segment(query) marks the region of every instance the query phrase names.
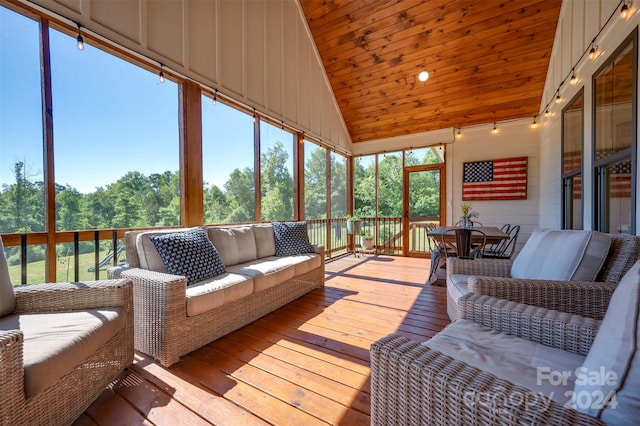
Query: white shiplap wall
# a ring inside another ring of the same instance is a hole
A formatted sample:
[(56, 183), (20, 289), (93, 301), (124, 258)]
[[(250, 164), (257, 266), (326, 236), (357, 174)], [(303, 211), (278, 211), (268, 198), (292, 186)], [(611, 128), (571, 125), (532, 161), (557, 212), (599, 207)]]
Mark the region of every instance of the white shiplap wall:
[[(552, 103), (550, 107), (551, 118), (541, 117), (542, 125), (540, 133), (540, 226), (557, 229), (561, 228), (561, 111), (580, 89), (584, 87), (584, 177), (583, 182), (584, 192), (584, 227), (588, 228), (592, 227), (594, 206), (593, 191), (593, 172), (590, 166), (592, 159), (592, 95), (593, 91), (592, 76), (629, 35), (640, 23), (640, 14), (636, 2), (630, 3), (631, 15), (625, 20), (618, 15), (620, 2), (616, 0), (564, 0), (563, 2), (545, 86), (541, 109), (555, 97), (558, 86), (564, 101), (560, 104)], [(586, 55), (575, 68), (579, 81), (576, 85), (569, 84), (568, 79), (562, 84), (585, 51), (589, 50), (593, 39), (602, 30), (596, 41), (599, 55), (596, 60), (590, 60)], [(612, 20), (605, 26), (606, 22), (613, 12)], [(638, 205), (636, 210), (640, 216), (640, 209)]]
[(446, 146), (447, 210), (446, 224), (453, 224), (459, 220), (462, 200), (462, 174), (464, 162), (490, 160), (505, 158), (528, 157), (527, 200), (473, 201), (469, 202), (479, 214), (478, 220), (484, 225), (501, 227), (505, 223), (522, 226), (516, 250), (520, 249), (533, 230), (539, 226), (538, 206), (540, 199), (540, 151), (539, 147), (540, 127), (532, 128), (532, 117), (524, 119), (511, 122), (498, 123), (498, 133), (492, 134), (493, 123), (482, 126), (462, 129), (461, 137), (456, 138), (454, 143)]
[(223, 93), (293, 127), (344, 151), (351, 152), (351, 141), (337, 104), (298, 3), (294, 0), (119, 0), (115, 1), (95, 0), (23, 0), (29, 4), (36, 4), (61, 16), (79, 22), (88, 30), (142, 55), (164, 64), (169, 68), (205, 86), (218, 89)]

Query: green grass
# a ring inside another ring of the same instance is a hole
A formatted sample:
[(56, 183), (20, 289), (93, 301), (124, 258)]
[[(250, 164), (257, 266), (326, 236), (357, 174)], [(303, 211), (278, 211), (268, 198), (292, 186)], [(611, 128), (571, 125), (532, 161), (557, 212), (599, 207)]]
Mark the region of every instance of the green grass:
[[(73, 256), (58, 256), (57, 263), (57, 282), (74, 281), (74, 260)], [(94, 253), (79, 254), (79, 281), (95, 280), (95, 272), (88, 272), (88, 268), (94, 267)], [(45, 282), (45, 261), (29, 262), (27, 265), (27, 283), (32, 284)], [(21, 285), (21, 265), (9, 266), (9, 273), (11, 280), (14, 285)], [(100, 271), (100, 279), (107, 279), (106, 269), (112, 265), (111, 261), (110, 263), (102, 267)], [(107, 250), (100, 252), (100, 261), (107, 255)], [(124, 252), (120, 255), (124, 258)], [(50, 281), (54, 281), (52, 276)]]

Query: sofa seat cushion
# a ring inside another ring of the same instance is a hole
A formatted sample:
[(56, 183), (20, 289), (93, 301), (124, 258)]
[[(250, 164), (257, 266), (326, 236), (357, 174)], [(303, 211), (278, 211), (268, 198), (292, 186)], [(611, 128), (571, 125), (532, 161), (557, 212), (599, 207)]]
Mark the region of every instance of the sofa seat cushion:
[(612, 239), (608, 235), (596, 231), (582, 230), (552, 230), (539, 228), (534, 230), (530, 237), (514, 261), (510, 272), (513, 278), (582, 281), (594, 281), (607, 256)]
[[(575, 377), (573, 373), (583, 364), (584, 357), (579, 355), (553, 348), (499, 332), (468, 320), (457, 320), (423, 345), (499, 378), (524, 387), (536, 393), (541, 393), (558, 403), (565, 404), (570, 398), (564, 394), (573, 390)], [(558, 372), (570, 372), (565, 380), (555, 381), (548, 376)], [(482, 397), (501, 397), (497, 395), (473, 395), (474, 401), (482, 401)]]
[(121, 308), (89, 310), (84, 311), (10, 315), (0, 319), (0, 330), (21, 330), (24, 335), (23, 357), (25, 392), (27, 398), (34, 397), (58, 381), (101, 348), (125, 326), (125, 316)]
[(208, 311), (249, 295), (253, 292), (254, 283), (252, 278), (247, 276), (228, 272), (193, 284), (186, 288), (186, 307), (188, 316), (194, 316)]
[(457, 301), (461, 297), (468, 293), (468, 279), (471, 275), (461, 274), (449, 274), (447, 277), (447, 291), (452, 300)]
[(257, 259), (256, 241), (253, 228), (252, 226), (231, 226), (227, 227), (215, 226), (206, 228), (209, 238), (218, 251), (223, 262), (226, 267), (250, 261)]
[(229, 267), (229, 270), (238, 274), (246, 275), (252, 277), (254, 281), (254, 291), (259, 292), (275, 286), (294, 277), (295, 271), (293, 264), (288, 257), (275, 257), (275, 256)]

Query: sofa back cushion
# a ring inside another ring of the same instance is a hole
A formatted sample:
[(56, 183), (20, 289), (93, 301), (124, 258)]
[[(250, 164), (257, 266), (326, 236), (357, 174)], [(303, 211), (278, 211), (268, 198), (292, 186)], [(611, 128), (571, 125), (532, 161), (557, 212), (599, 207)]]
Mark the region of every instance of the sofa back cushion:
[(2, 239), (0, 237), (0, 317), (13, 313), (15, 309), (15, 303), (16, 303), (14, 290), (9, 275), (8, 266), (3, 247)]
[(536, 228), (512, 264), (511, 274), (513, 278), (585, 281), (594, 281), (606, 258), (611, 241), (610, 236), (596, 231), (582, 230), (553, 230)]
[(253, 227), (251, 226), (240, 226), (220, 227), (216, 226), (207, 228), (209, 238), (217, 249), (225, 266), (230, 266), (254, 260), (257, 258), (256, 242)]
[(275, 238), (272, 224), (254, 224), (253, 227), (254, 231), (256, 248), (257, 252), (257, 258), (262, 258), (271, 256), (275, 256), (276, 251), (275, 244)]
[(179, 228), (175, 229), (170, 229), (146, 231), (137, 234), (135, 242), (136, 246), (136, 250), (138, 255), (140, 268), (146, 269), (158, 272), (166, 273), (168, 272), (163, 261), (150, 238), (156, 236), (179, 232), (180, 232), (195, 228)]
[(640, 236), (621, 234), (610, 234), (611, 244), (604, 266), (598, 275), (597, 280), (603, 282), (619, 283), (628, 270), (631, 268), (640, 257)]
[(639, 324), (640, 284), (640, 262), (636, 262), (634, 266), (626, 273), (614, 292), (607, 311), (581, 369), (574, 388), (575, 406), (577, 410), (600, 418), (608, 424), (637, 424), (640, 404), (640, 329)]

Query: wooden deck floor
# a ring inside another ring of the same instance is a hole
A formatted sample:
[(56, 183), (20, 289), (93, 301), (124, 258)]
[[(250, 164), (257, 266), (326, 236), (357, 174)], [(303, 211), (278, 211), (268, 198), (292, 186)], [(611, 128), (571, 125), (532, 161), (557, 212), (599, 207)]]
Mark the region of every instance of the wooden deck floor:
[(135, 363), (77, 420), (76, 425), (122, 425), (143, 424), (166, 425), (314, 425), (319, 424), (366, 425), (370, 424), (369, 347), (373, 341), (394, 332), (423, 342), (447, 325), (445, 288), (426, 285), (430, 261), (423, 259), (379, 256), (366, 258), (346, 257), (326, 264), (326, 288), (316, 290), (253, 323), (186, 356), (167, 370), (142, 354), (136, 354)]

